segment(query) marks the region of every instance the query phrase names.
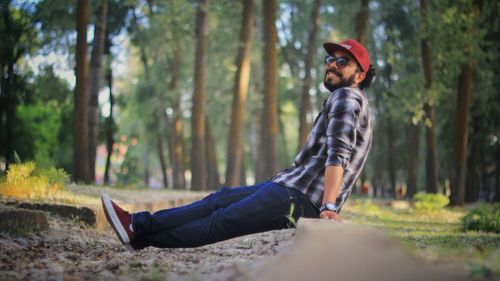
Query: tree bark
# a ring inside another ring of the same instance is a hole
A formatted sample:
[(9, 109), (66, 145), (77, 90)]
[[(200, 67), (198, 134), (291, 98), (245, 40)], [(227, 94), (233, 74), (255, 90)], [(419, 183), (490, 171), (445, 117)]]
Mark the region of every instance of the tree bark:
[(206, 159), (208, 182), (208, 189), (214, 190), (220, 188), (220, 175), (218, 169), (216, 153), (216, 147), (215, 140), (212, 133), (211, 128), (208, 121), (208, 118), (205, 118), (206, 122), (206, 133), (205, 137), (206, 147)]
[(391, 187), (391, 192), (393, 196), (393, 198), (396, 198), (397, 194), (396, 185), (396, 176), (394, 154), (395, 154), (394, 143), (394, 137), (392, 119), (389, 117), (387, 120), (387, 133), (388, 155), (388, 171)]
[(114, 100), (113, 93), (113, 83), (112, 70), (111, 65), (106, 75), (106, 80), (108, 85), (109, 91), (110, 113), (107, 119), (106, 138), (107, 154), (105, 170), (104, 175), (104, 184), (109, 185), (109, 181), (110, 177), (109, 177), (111, 166), (111, 158), (113, 151), (114, 140), (113, 133), (113, 122), (114, 124), (113, 115)]
[(361, 0), (361, 4), (360, 9), (357, 14), (356, 16), (356, 20), (355, 25), (357, 36), (357, 41), (363, 45), (366, 44), (366, 33), (368, 24), (369, 14), (369, 0)]
[[(455, 171), (454, 178), (451, 189), (450, 204), (454, 206), (461, 206), (464, 204), (465, 190), (466, 168), (468, 141), (469, 108), (472, 98), (473, 68), (472, 69), (473, 54), (471, 45), (464, 45), (464, 57), (467, 58), (466, 62), (461, 65), (458, 80), (455, 120), (454, 150), (455, 158)], [(480, 8), (478, 2), (472, 2), (470, 13), (476, 20), (480, 15)], [(467, 31), (473, 35), (476, 31), (476, 23), (471, 23)]]
[(149, 187), (150, 172), (149, 168), (150, 160), (150, 146), (151, 145), (147, 144), (146, 151), (144, 157), (144, 176), (143, 180), (146, 187)]
[(461, 65), (458, 84), (455, 119), (454, 149), (455, 163), (455, 173), (450, 200), (451, 205), (458, 205), (460, 206), (464, 204), (465, 185), (466, 165), (468, 134), (468, 128), (469, 110), (472, 94), (472, 84), (473, 74), (472, 67), (468, 62)]
[(163, 186), (164, 188), (168, 188), (168, 183), (167, 168), (164, 150), (163, 139), (161, 131), (161, 125), (160, 127), (161, 121), (161, 114), (160, 110), (156, 110), (155, 114), (154, 112), (154, 116), (156, 127), (156, 136), (158, 155), (161, 169)]
[(89, 5), (88, 0), (77, 0), (76, 18), (77, 42), (75, 55), (76, 61), (76, 75), (75, 96), (74, 127), (75, 125), (74, 136), (74, 179), (76, 182), (81, 181), (87, 184), (91, 182), (89, 168), (88, 130), (88, 83), (87, 40), (87, 27), (89, 15)]
[(88, 110), (89, 132), (89, 168), (90, 178), (93, 183), (96, 179), (95, 162), (96, 164), (96, 154), (99, 136), (99, 111), (98, 96), (100, 89), (103, 50), (106, 33), (107, 11), (107, 0), (100, 0), (97, 12), (94, 34), (93, 45), (90, 63), (89, 82), (89, 105)]
[(258, 181), (258, 179), (262, 178), (262, 169), (260, 163), (261, 163), (260, 159), (261, 155), (261, 137), (260, 132), (261, 128), (260, 123), (261, 120), (259, 114), (259, 109), (256, 107), (252, 109), (250, 129), (251, 131), (251, 155), (253, 167), (255, 181)]
[(172, 137), (172, 152), (173, 180), (173, 187), (177, 189), (185, 189), (186, 184), (185, 175), (184, 155), (183, 138), (183, 126), (179, 102), (178, 100), (173, 103)]
[[(477, 160), (478, 158), (479, 164), (477, 182), (477, 196), (476, 194), (478, 200), (485, 199), (487, 202), (493, 199), (492, 194), (493, 191), (490, 184), (488, 180), (488, 167), (487, 160), (485, 154), (485, 146), (481, 145), (478, 149), (478, 155)], [(481, 192), (485, 192), (482, 196)]]
[[(178, 41), (176, 41), (173, 46), (172, 73), (172, 79), (170, 85), (170, 91), (174, 96), (172, 104), (173, 117), (171, 126), (171, 152), (170, 152), (173, 171), (173, 187), (176, 189), (185, 189), (186, 185), (185, 174), (184, 156), (183, 127), (182, 116), (180, 105), (180, 99), (178, 91), (178, 82), (180, 78), (182, 60), (180, 47)], [(165, 112), (165, 117), (168, 117)]]
[(281, 144), (282, 144), (279, 151), (280, 155), (279, 159), (281, 163), (280, 165), (283, 167), (290, 165), (289, 154), (289, 153), (286, 136), (285, 133), (285, 128), (282, 116), (281, 115), (281, 110), (278, 110), (279, 114), (278, 116), (279, 128), (279, 136), (281, 139)]
[(194, 70), (194, 85), (192, 113), (192, 140), (191, 159), (192, 181), (191, 188), (194, 190), (205, 190), (207, 186), (206, 155), (205, 140), (205, 98), (206, 94), (205, 90), (206, 78), (207, 50), (207, 0), (199, 0), (196, 17), (196, 49), (195, 60), (196, 62)]
[[(0, 5), (2, 24), (7, 38), (3, 40), (7, 42), (6, 47), (2, 51), (3, 56), (0, 60), (1, 64), (1, 75), (0, 79), (1, 83), (0, 98), (0, 146), (4, 147), (4, 151), (6, 159), (6, 166), (5, 171), (9, 171), (9, 165), (15, 162), (14, 131), (15, 113), (17, 102), (13, 91), (14, 89), (15, 78), (14, 67), (16, 63), (21, 56), (25, 52), (24, 48), (18, 48), (17, 45), (19, 40), (22, 35), (22, 31), (17, 29), (12, 18), (12, 12), (10, 7), (11, 1), (3, 1)], [(1, 133), (2, 126), (4, 125), (2, 120), (5, 113), (5, 136), (2, 140), (3, 135)]]
[[(465, 188), (465, 196), (464, 201), (467, 203), (471, 203), (477, 201), (479, 196), (479, 191), (477, 177), (478, 173), (477, 172), (478, 145), (476, 144), (478, 140), (472, 137), (470, 145), (470, 152), (467, 158), (467, 164)], [(477, 132), (475, 127), (473, 131)]]
[[(5, 146), (4, 142), (5, 140), (3, 136), (3, 121), (5, 110), (5, 106), (7, 102), (5, 95), (5, 84), (6, 82), (4, 76), (5, 78), (5, 65), (4, 63), (0, 61), (0, 154), (4, 154), (5, 158), (6, 156)], [(5, 22), (5, 17), (4, 13), (8, 12), (8, 7), (9, 6), (5, 7), (0, 6), (0, 12), (3, 14), (1, 15)], [(5, 25), (6, 31), (8, 27), (6, 23), (4, 23)]]
[(431, 124), (426, 126), (426, 189), (426, 193), (438, 193), (437, 164), (436, 148), (435, 127), (435, 108), (427, 102), (424, 106), (427, 118)]
[(319, 24), (319, 12), (321, 5), (321, 0), (314, 0), (313, 7), (311, 14), (311, 24), (309, 32), (309, 36), (307, 45), (307, 49), (304, 61), (305, 65), (304, 69), (305, 73), (302, 86), (302, 91), (300, 103), (299, 126), (299, 139), (297, 151), (301, 151), (306, 141), (311, 129), (311, 120), (307, 120), (311, 110), (311, 104), (309, 91), (310, 91), (312, 81), (311, 72), (314, 57), (316, 53), (315, 50), (316, 50), (315, 46), (316, 36)]
[(250, 74), (250, 56), (251, 38), (253, 31), (253, 25), (254, 9), (255, 5), (254, 0), (244, 0), (243, 13), (240, 36), (240, 41), (238, 53), (236, 60), (237, 72), (236, 71), (232, 108), (230, 128), (228, 138), (227, 163), (225, 181), (225, 186), (236, 186), (241, 182), (240, 177), (242, 173), (244, 158), (244, 143), (243, 139), (245, 120), (245, 112)]
[[(243, 157), (241, 161), (241, 167), (242, 167), (240, 171), (241, 171), (239, 180), (238, 185), (241, 186), (246, 186), (247, 184), (246, 169), (245, 158)], [(244, 149), (242, 147), (243, 152), (241, 153), (244, 153)]]
[[(497, 132), (496, 150), (495, 172), (495, 196), (493, 197), (493, 201), (496, 202), (500, 202), (500, 136)], [(496, 121), (495, 119), (497, 131), (498, 132), (500, 132), (500, 113), (497, 112), (496, 115)]]
[(14, 95), (12, 92), (12, 86), (14, 78), (14, 61), (12, 57), (8, 60), (7, 71), (7, 76), (5, 79), (5, 91), (4, 93), (6, 97), (6, 139), (6, 171), (9, 170), (9, 165), (15, 162), (14, 151), (14, 143), (13, 134), (15, 111), (15, 100)]
[[(435, 116), (435, 111), (433, 103), (429, 95), (432, 84), (432, 74), (431, 51), (427, 35), (425, 35), (421, 40), (421, 53), (422, 65), (424, 80), (424, 88), (428, 95), (427, 101), (424, 105), (425, 116), (429, 124), (427, 124), (426, 129), (426, 187), (425, 189), (427, 193), (438, 193), (437, 165), (436, 150), (435, 127), (436, 123)], [(424, 27), (427, 27), (427, 0), (420, 0), (420, 10)]]
[(418, 169), (418, 163), (419, 165), (418, 157), (420, 134), (420, 124), (416, 125), (410, 124), (408, 130), (409, 157), (408, 166), (407, 194), (406, 195), (407, 199), (410, 199), (416, 194), (418, 185), (418, 175), (417, 177)]
[(263, 5), (264, 21), (263, 25), (264, 45), (264, 78), (264, 90), (261, 137), (261, 153), (260, 166), (262, 170), (261, 176), (258, 180), (263, 180), (275, 174), (279, 169), (278, 149), (277, 144), (279, 128), (278, 123), (277, 82), (277, 54), (276, 45), (277, 41), (276, 20), (277, 4), (276, 0), (263, 0)]

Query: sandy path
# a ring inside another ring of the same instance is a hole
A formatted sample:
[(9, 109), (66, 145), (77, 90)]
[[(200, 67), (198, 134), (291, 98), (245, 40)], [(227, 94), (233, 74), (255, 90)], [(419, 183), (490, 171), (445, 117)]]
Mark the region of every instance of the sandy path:
[(45, 232), (21, 237), (14, 237), (0, 232), (0, 280), (168, 280), (238, 280), (241, 272), (258, 265), (266, 258), (287, 251), (290, 247), (295, 233), (294, 229), (268, 232), (241, 237), (198, 248), (186, 249), (161, 249), (149, 248), (136, 253), (127, 252), (110, 231), (100, 231), (71, 220), (49, 216), (50, 230)]

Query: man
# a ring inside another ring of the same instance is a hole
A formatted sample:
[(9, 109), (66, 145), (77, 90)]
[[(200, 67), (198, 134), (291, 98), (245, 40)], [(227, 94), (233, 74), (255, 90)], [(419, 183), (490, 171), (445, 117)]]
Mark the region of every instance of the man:
[(332, 92), (325, 102), (323, 110), (317, 117), (308, 140), (303, 149), (296, 158), (292, 166), (266, 181), (255, 185), (232, 188), (223, 188), (201, 200), (185, 206), (162, 210), (155, 213), (143, 212), (131, 214), (123, 210), (106, 195), (102, 196), (102, 204), (108, 220), (123, 244), (135, 250), (139, 250), (149, 246), (168, 248), (196, 247), (244, 235), (295, 226), (295, 222), (301, 217), (341, 220), (339, 213), (364, 165), (372, 140), (372, 118), (367, 96), (362, 90), (369, 87), (374, 75), (368, 52), (361, 44), (352, 39), (338, 43), (325, 43), (324, 48), (327, 53), (324, 86)]

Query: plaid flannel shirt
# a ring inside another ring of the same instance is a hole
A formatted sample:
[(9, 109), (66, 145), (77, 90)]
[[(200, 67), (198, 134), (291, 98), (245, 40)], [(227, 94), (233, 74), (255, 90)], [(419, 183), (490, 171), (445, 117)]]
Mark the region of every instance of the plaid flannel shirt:
[(300, 190), (318, 207), (322, 204), (324, 189), (324, 174), (327, 166), (343, 166), (344, 174), (336, 204), (340, 210), (351, 192), (352, 187), (362, 170), (372, 143), (372, 114), (366, 94), (357, 88), (346, 87), (335, 90), (327, 99), (324, 104), (323, 111), (319, 113), (314, 122), (312, 131), (303, 149), (296, 157), (292, 166), (274, 176), (270, 180), (281, 185)]

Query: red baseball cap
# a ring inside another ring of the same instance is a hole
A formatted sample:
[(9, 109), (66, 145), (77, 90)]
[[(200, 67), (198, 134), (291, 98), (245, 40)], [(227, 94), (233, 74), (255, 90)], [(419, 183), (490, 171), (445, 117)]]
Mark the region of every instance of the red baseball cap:
[(370, 57), (364, 46), (360, 44), (360, 43), (353, 39), (348, 39), (338, 43), (334, 43), (328, 42), (323, 44), (324, 48), (328, 54), (332, 54), (336, 50), (340, 50), (345, 52), (349, 54), (356, 59), (365, 74), (368, 70), (370, 65)]

